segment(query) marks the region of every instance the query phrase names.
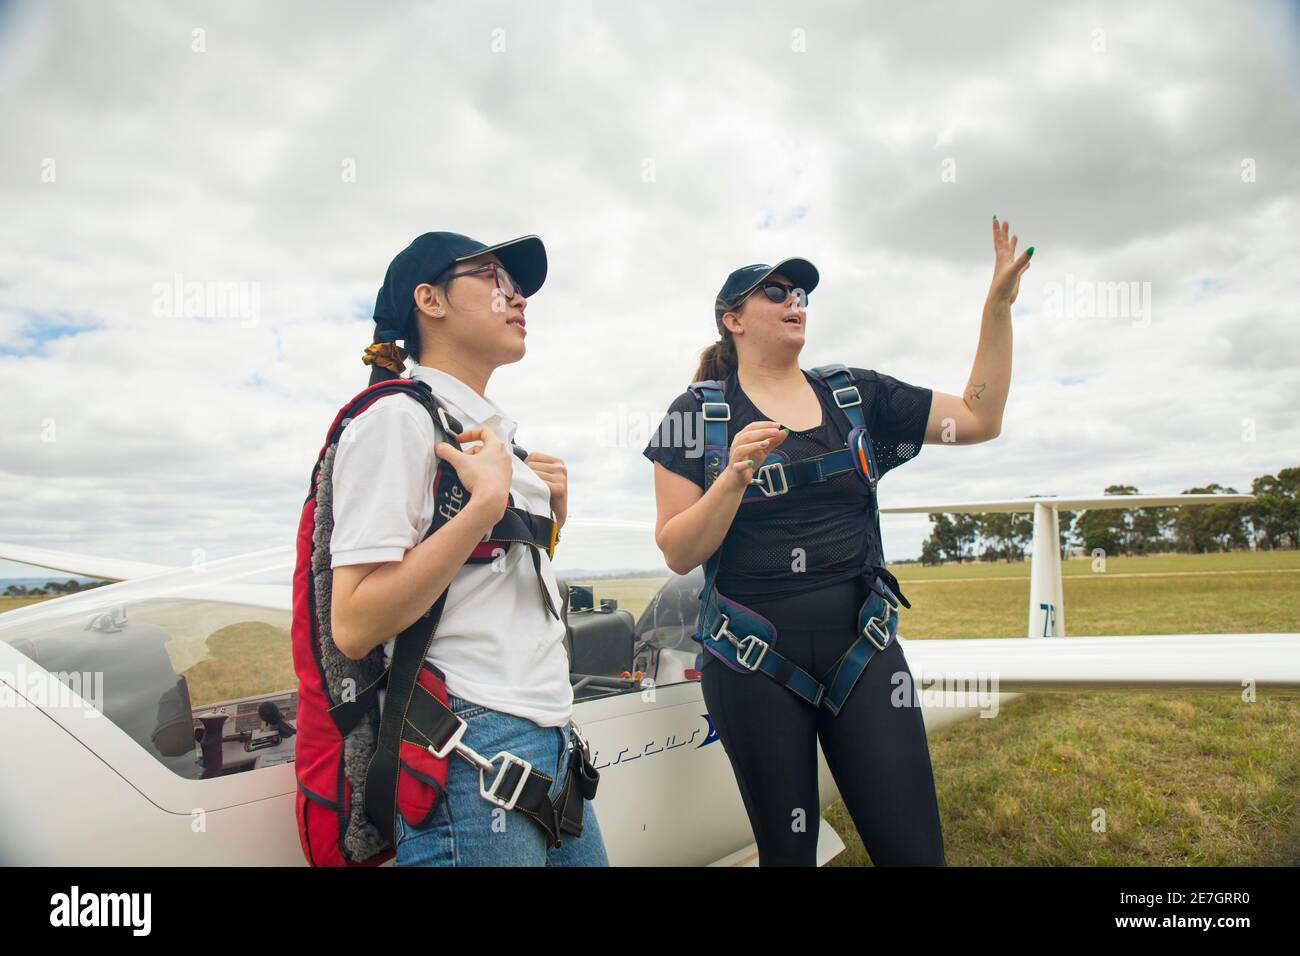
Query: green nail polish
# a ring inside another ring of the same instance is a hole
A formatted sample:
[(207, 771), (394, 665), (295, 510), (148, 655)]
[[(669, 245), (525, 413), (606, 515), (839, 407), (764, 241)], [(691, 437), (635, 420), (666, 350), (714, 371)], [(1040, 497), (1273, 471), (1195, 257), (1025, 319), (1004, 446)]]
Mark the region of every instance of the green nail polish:
[(994, 222), (995, 221), (997, 220), (997, 216), (995, 215), (994, 214), (992, 218)]
[(781, 426), (783, 431), (787, 432), (788, 433), (792, 432), (790, 428), (786, 426)]
[(1026, 250), (1026, 254), (1028, 257), (1032, 257), (1035, 248), (1031, 246)]
[(747, 460), (747, 466), (748, 466), (752, 467), (754, 463), (752, 459), (751, 460)]

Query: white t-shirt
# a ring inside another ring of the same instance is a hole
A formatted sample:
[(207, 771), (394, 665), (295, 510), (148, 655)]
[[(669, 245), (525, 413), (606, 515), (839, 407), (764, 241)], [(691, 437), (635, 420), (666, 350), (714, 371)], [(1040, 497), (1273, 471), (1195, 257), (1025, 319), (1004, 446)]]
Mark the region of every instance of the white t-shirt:
[[(450, 584), (447, 600), (427, 658), (444, 672), (449, 693), (482, 706), (530, 719), (541, 726), (565, 726), (571, 717), (573, 700), (563, 626), (543, 605), (529, 546), (515, 543), (496, 562), (463, 565)], [(333, 530), (330, 543), (332, 568), (350, 564), (397, 561), (423, 540), (433, 518), (433, 479), (437, 463), (434, 426), (427, 410), (407, 395), (387, 395), (375, 401), (345, 427), (339, 442), (333, 469)], [(447, 372), (417, 364), (410, 375), (427, 383), (465, 428), (487, 427), (504, 442), (512, 441), (518, 425), (497, 406)], [(550, 517), (550, 489), (534, 471), (513, 454), (511, 490), (515, 507)], [(542, 554), (542, 575), (556, 609), (562, 606), (551, 562)], [(391, 659), (393, 638), (385, 643), (385, 654)]]

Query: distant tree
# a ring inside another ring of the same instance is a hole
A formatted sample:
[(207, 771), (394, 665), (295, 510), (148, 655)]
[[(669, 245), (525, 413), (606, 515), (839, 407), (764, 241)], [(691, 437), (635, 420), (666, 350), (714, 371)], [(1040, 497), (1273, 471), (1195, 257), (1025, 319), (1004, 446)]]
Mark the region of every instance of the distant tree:
[(1080, 512), (1062, 509), (1058, 509), (1058, 523), (1059, 545), (1063, 556), (1067, 556), (1076, 543), (1073, 528), (1075, 522)]
[(1024, 560), (1025, 555), (1031, 546), (1033, 537), (1033, 514), (1022, 512), (1010, 514), (1011, 522), (1010, 537), (1008, 543), (1009, 554), (1008, 561), (1012, 555), (1018, 560)]
[(959, 560), (963, 560), (968, 555), (973, 557), (980, 533), (980, 526), (979, 515), (971, 514), (958, 514), (953, 522), (955, 536), (960, 556)]
[(1021, 532), (1015, 520), (1018, 516), (1012, 513), (992, 513), (984, 515), (981, 528), (983, 536), (989, 541), (990, 548), (985, 550), (985, 555), (992, 551), (999, 558), (1010, 560), (1011, 555), (1016, 552), (1017, 535)]
[(940, 550), (932, 538), (923, 542), (920, 556), (920, 560), (923, 565), (937, 565), (942, 563), (943, 558)]
[[(1210, 505), (1181, 505), (1174, 522), (1175, 539), (1180, 550), (1195, 553), (1230, 550), (1233, 545), (1243, 547), (1248, 545), (1245, 523), (1245, 511), (1243, 505), (1226, 503)], [(1204, 487), (1190, 489), (1184, 493), (1206, 494), (1235, 492), (1216, 483)]]
[(946, 513), (932, 513), (928, 515), (933, 524), (930, 539), (934, 549), (947, 560), (961, 561), (963, 556), (962, 549), (955, 524)]
[(1260, 545), (1268, 549), (1283, 547), (1300, 548), (1300, 466), (1280, 470), (1276, 476), (1266, 475), (1256, 478), (1252, 483), (1252, 493), (1258, 498), (1248, 506), (1248, 514)]
[[(1089, 553), (1099, 549), (1110, 555), (1127, 554), (1131, 532), (1130, 523), (1127, 517), (1130, 509), (1085, 509), (1077, 520), (1078, 534), (1085, 551)], [(1122, 485), (1109, 485), (1104, 490), (1105, 495), (1131, 495), (1139, 493), (1135, 486)]]

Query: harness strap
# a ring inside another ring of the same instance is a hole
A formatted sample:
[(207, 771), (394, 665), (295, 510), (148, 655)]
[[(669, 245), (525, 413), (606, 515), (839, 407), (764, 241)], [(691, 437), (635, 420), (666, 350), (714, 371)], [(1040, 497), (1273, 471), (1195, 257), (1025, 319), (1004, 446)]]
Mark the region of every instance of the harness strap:
[[(465, 757), (482, 772), (480, 787), (486, 799), (499, 806), (520, 811), (542, 829), (551, 845), (558, 848), (561, 844), (561, 832), (577, 836), (582, 834), (584, 801), (595, 797), (599, 775), (592, 764), (585, 744), (570, 749), (564, 786), (553, 801), (548, 795), (554, 780), (551, 776), (504, 752), (486, 762), (480, 754)], [(459, 743), (465, 722), (425, 688), (417, 684), (406, 719), (405, 739), (436, 753), (464, 751)], [(484, 762), (492, 767), (492, 779), (488, 782)]]
[(744, 492), (743, 501), (785, 494), (789, 489), (826, 480), (837, 475), (857, 470), (853, 459), (854, 451), (848, 448), (842, 448), (793, 462), (774, 460), (765, 463), (756, 469), (754, 482)]
[(699, 380), (687, 386), (692, 395), (701, 401), (701, 413), (704, 423), (705, 453), (704, 457), (706, 489), (718, 477), (729, 456), (728, 423), (730, 416), (730, 406), (724, 399), (723, 382), (719, 380)]
[(861, 393), (853, 383), (853, 379), (846, 366), (838, 363), (814, 367), (811, 372), (831, 388), (833, 397), (837, 405), (844, 413), (854, 427), (866, 427), (866, 422), (863, 414)]
[(512, 506), (506, 509), (502, 519), (495, 524), (488, 534), (488, 538), (476, 547), (471, 557), (488, 558), (493, 557), (494, 545), (508, 545), (513, 542), (518, 542), (545, 552), (553, 558), (555, 545), (558, 540), (558, 526), (553, 519)]
[[(910, 607), (910, 602), (890, 585), (897, 583), (892, 574), (881, 567), (868, 567), (870, 593), (858, 612), (857, 639), (820, 679), (814, 677), (775, 650), (776, 632), (770, 625), (748, 627), (758, 633), (738, 634), (731, 629), (731, 618), (714, 599), (716, 589), (708, 596), (703, 613), (704, 627), (698, 637), (704, 648), (735, 668), (765, 673), (813, 706), (824, 706), (837, 716), (876, 651), (886, 650), (896, 637), (899, 605)], [(736, 609), (744, 606), (727, 599)]]
[[(704, 562), (705, 582), (699, 594), (702, 603), (695, 638), (708, 651), (735, 668), (765, 673), (814, 706), (825, 706), (837, 716), (875, 652), (886, 649), (896, 636), (899, 606), (911, 607), (893, 575), (879, 564), (863, 568), (871, 593), (858, 611), (857, 639), (819, 680), (775, 650), (776, 630), (767, 622), (748, 628), (761, 633), (737, 634), (731, 630), (731, 615), (720, 605), (716, 582), (721, 560), (721, 546)], [(785, 494), (790, 488), (811, 484), (860, 467), (854, 456), (861, 456), (860, 469), (870, 488), (869, 508), (879, 541), (880, 529), (875, 483), (878, 473), (859, 391), (845, 364), (830, 364), (814, 368), (810, 372), (831, 389), (833, 399), (850, 423), (850, 446), (794, 462), (776, 459), (759, 466), (742, 502)], [(731, 407), (725, 400), (723, 381), (703, 380), (691, 383), (688, 390), (700, 401), (705, 433), (705, 490), (718, 478), (729, 455), (728, 428)], [(728, 597), (727, 605), (742, 614), (748, 610)], [(757, 621), (764, 620), (750, 612), (749, 616)]]
[(554, 605), (541, 568), (541, 553), (545, 552), (549, 558), (553, 557), (558, 535), (558, 525), (553, 519), (513, 507), (507, 508), (503, 517), (491, 530), (487, 539), (475, 547), (471, 555), (472, 560), (483, 561), (492, 559), (500, 548), (508, 548), (511, 543), (518, 543), (529, 547), (543, 605), (548, 613), (558, 621), (561, 617)]

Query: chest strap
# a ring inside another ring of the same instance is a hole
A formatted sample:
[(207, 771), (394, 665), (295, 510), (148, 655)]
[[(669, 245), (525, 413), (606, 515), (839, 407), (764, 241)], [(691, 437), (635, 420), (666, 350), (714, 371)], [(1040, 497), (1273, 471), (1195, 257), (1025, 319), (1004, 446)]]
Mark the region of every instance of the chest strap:
[(855, 471), (854, 454), (850, 448), (843, 448), (792, 462), (777, 459), (766, 461), (755, 470), (755, 474), (744, 494), (742, 501), (783, 495), (793, 488), (823, 481), (843, 473)]
[[(765, 463), (757, 469), (743, 500), (753, 500), (785, 494), (790, 488), (821, 481), (842, 473), (859, 469), (873, 487), (876, 475), (874, 454), (868, 435), (860, 448), (846, 447), (794, 462), (775, 460)], [(717, 479), (730, 456), (729, 423), (731, 416), (730, 404), (725, 400), (725, 382), (721, 380), (699, 380), (690, 384), (687, 389), (700, 402), (704, 431), (705, 484), (706, 489)], [(856, 429), (866, 430), (861, 394), (844, 364), (828, 364), (811, 369), (811, 373), (830, 388), (836, 405), (848, 420), (850, 432)], [(854, 458), (860, 455), (864, 460), (858, 464)]]

